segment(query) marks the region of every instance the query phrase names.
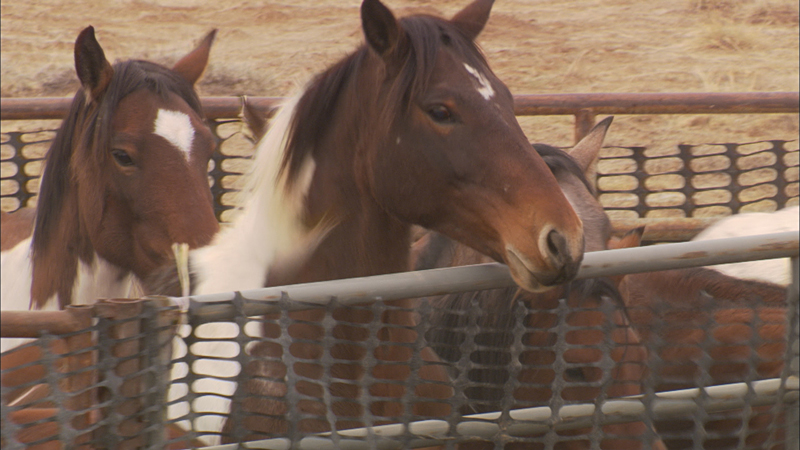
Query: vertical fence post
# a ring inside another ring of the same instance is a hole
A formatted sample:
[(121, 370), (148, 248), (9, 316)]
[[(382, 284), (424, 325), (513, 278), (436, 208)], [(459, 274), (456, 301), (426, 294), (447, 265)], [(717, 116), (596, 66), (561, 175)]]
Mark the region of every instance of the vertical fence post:
[[(792, 281), (787, 290), (787, 336), (789, 347), (787, 364), (789, 364), (788, 376), (800, 377), (800, 258), (794, 256), (791, 260), (791, 267)], [(791, 402), (787, 403), (786, 414), (787, 419), (786, 424), (787, 448), (795, 449), (800, 448), (800, 412), (796, 403)]]
[[(84, 305), (78, 306), (67, 306), (67, 311), (79, 328), (86, 331), (65, 338), (68, 354), (66, 361), (66, 370), (69, 375), (58, 383), (60, 391), (67, 394), (64, 404), (64, 408), (75, 413), (71, 420), (69, 425), (74, 432), (74, 442), (67, 445), (71, 447), (85, 444), (92, 438), (90, 433), (80, 433), (81, 430), (86, 430), (98, 419), (96, 412), (91, 409), (96, 403), (96, 390), (90, 388), (97, 384), (97, 370), (91, 368), (96, 366), (96, 351), (92, 348), (93, 344), (92, 330), (93, 314), (92, 308)], [(73, 433), (67, 431), (68, 435)]]
[(141, 319), (136, 317), (141, 315), (143, 308), (141, 300), (117, 299), (101, 300), (95, 305), (98, 317), (109, 321), (106, 335), (101, 343), (107, 350), (107, 356), (115, 360), (104, 375), (110, 388), (109, 397), (103, 400), (112, 402), (108, 412), (108, 426), (97, 431), (105, 435), (105, 444), (111, 448), (125, 450), (143, 447), (145, 443), (141, 432), (145, 425), (142, 415), (143, 403), (142, 394), (143, 390), (142, 361), (141, 353), (142, 347), (142, 334)]
[(149, 359), (146, 364), (151, 370), (151, 376), (147, 377), (146, 382), (152, 388), (146, 397), (145, 412), (145, 420), (149, 430), (149, 444), (156, 448), (164, 448), (169, 439), (167, 427), (163, 425), (167, 419), (167, 408), (168, 392), (171, 381), (171, 363), (173, 355), (173, 342), (177, 335), (177, 327), (180, 322), (181, 312), (168, 297), (152, 297), (145, 298), (145, 306), (153, 312), (155, 317), (148, 321), (145, 338), (148, 348)]
[(595, 124), (595, 115), (593, 111), (589, 109), (580, 109), (575, 115), (574, 143), (576, 144), (591, 131)]

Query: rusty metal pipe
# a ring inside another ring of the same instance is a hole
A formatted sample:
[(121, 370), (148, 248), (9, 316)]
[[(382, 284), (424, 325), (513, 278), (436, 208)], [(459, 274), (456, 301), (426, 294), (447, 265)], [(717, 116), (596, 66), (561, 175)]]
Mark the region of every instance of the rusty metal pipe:
[[(800, 94), (796, 92), (757, 92), (753, 93), (615, 93), (515, 95), (515, 115), (577, 115), (584, 111), (594, 115), (603, 114), (730, 114), (797, 113), (800, 109)], [(10, 120), (61, 119), (67, 114), (72, 98), (44, 98), (0, 98), (0, 120)], [(207, 117), (211, 119), (238, 117), (242, 104), (241, 97), (203, 97), (201, 101)], [(275, 97), (248, 97), (248, 103), (256, 108), (267, 112), (275, 108), (283, 99)]]
[(73, 333), (86, 328), (85, 322), (78, 318), (71, 312), (66, 310), (60, 311), (3, 311), (0, 317), (0, 337), (7, 338), (35, 338), (40, 336), (44, 332), (55, 335), (60, 335)]

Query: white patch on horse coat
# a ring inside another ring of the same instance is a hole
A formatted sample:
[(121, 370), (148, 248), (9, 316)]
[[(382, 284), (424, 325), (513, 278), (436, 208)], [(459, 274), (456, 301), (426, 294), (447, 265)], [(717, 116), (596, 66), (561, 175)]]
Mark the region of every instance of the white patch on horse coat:
[(94, 304), (98, 299), (119, 298), (136, 298), (130, 294), (137, 289), (138, 285), (134, 275), (114, 265), (95, 254), (91, 264), (87, 264), (81, 261), (78, 268), (78, 272), (75, 284), (73, 288), (71, 304), (77, 305), (86, 304)]
[[(123, 298), (132, 296), (132, 292), (138, 285), (131, 274), (126, 274), (116, 266), (95, 255), (92, 264), (80, 262), (73, 288), (71, 304), (91, 304), (102, 298)], [(2, 283), (0, 297), (1, 309), (5, 311), (26, 311), (30, 309), (32, 276), (31, 245), (31, 238), (27, 238), (8, 251), (3, 252), (0, 260)], [(3, 339), (0, 348), (6, 351), (31, 340), (29, 339)], [(42, 310), (54, 311), (60, 309), (55, 295), (47, 300)]]
[(495, 94), (491, 84), (484, 74), (480, 72), (475, 68), (464, 62), (464, 66), (469, 74), (473, 76), (476, 80), (478, 84), (477, 90), (486, 100), (490, 100)]
[[(27, 238), (9, 250), (3, 251), (0, 257), (0, 281), (1, 279), (0, 308), (4, 311), (24, 311), (29, 310), (32, 273), (31, 260), (31, 238)], [(0, 342), (0, 350), (4, 352), (30, 341), (32, 339), (10, 338), (2, 338)]]
[[(307, 236), (301, 220), (306, 198), (315, 170), (315, 163), (310, 157), (305, 160), (292, 188), (287, 190), (285, 175), (280, 170), (296, 105), (300, 95), (288, 100), (273, 119), (270, 129), (258, 144), (252, 166), (247, 178), (247, 186), (241, 191), (243, 206), (233, 224), (219, 233), (210, 245), (190, 251), (190, 264), (197, 280), (192, 293), (198, 295), (260, 288), (265, 286), (271, 264), (282, 255), (291, 255), (304, 241)], [(232, 378), (240, 372), (239, 363), (223, 364), (219, 360), (202, 357), (232, 358), (244, 350), (225, 342), (212, 340), (237, 336), (239, 332), (237, 324), (229, 323), (213, 323), (204, 326), (204, 336), (212, 341), (192, 346), (192, 352), (199, 357), (191, 368), (195, 373)], [(212, 395), (202, 395), (194, 400), (191, 410), (202, 413), (192, 424), (197, 433), (220, 433), (224, 418), (214, 413), (227, 414), (230, 408), (230, 399)], [(196, 381), (192, 387), (195, 392), (211, 392), (231, 395), (236, 386), (234, 382), (211, 378)], [(168, 419), (175, 419), (188, 413), (188, 402), (173, 404), (168, 410)], [(170, 401), (180, 398), (189, 388), (185, 384), (170, 390)], [(212, 445), (219, 443), (219, 437), (211, 435), (202, 439)], [(174, 380), (178, 375), (175, 368), (172, 375)], [(186, 420), (178, 423), (186, 426)], [(188, 369), (184, 367), (179, 369), (184, 372)]]
[(188, 161), (191, 154), (192, 145), (195, 134), (195, 130), (188, 115), (182, 112), (159, 109), (156, 119), (154, 133), (162, 137), (179, 149), (183, 154), (184, 158)]
[[(756, 235), (800, 230), (800, 206), (791, 206), (775, 212), (767, 213), (744, 213), (730, 216), (715, 223), (696, 236), (693, 240), (707, 240)], [(791, 267), (789, 258), (781, 258), (779, 259), (763, 260), (708, 266), (709, 268), (735, 278), (769, 282), (787, 287), (791, 282)]]

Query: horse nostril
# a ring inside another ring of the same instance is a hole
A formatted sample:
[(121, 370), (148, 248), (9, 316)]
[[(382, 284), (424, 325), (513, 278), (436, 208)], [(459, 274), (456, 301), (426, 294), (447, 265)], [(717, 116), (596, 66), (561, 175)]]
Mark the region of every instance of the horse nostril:
[(551, 256), (558, 258), (560, 253), (559, 247), (557, 241), (558, 240), (564, 240), (555, 230), (551, 230), (548, 234), (547, 239), (548, 249)]
[(549, 255), (555, 265), (560, 266), (567, 262), (568, 257), (567, 244), (566, 240), (562, 234), (555, 230), (550, 230), (546, 238)]

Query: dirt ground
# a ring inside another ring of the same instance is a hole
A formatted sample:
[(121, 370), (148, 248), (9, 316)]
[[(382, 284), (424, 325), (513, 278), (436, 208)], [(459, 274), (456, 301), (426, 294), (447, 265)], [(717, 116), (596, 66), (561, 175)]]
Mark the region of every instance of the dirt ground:
[[(517, 94), (615, 92), (709, 92), (798, 91), (798, 5), (796, 0), (499, 0), (479, 41), (497, 75)], [(4, 97), (71, 96), (78, 85), (73, 65), (73, 45), (79, 31), (91, 23), (110, 61), (136, 57), (171, 64), (195, 45), (209, 29), (219, 28), (209, 68), (199, 86), (201, 95), (227, 95), (284, 96), (352, 49), (362, 40), (358, 0), (297, 0), (280, 2), (187, 0), (3, 0), (0, 28), (2, 32), (0, 94)], [(796, 139), (798, 134), (798, 115), (759, 116), (618, 116), (606, 142), (611, 145), (672, 145), (676, 143), (747, 142), (770, 138)], [(572, 143), (572, 117), (533, 117), (520, 119), (531, 140), (564, 146)], [(422, 12), (450, 17), (467, 4), (468, 0), (386, 0), (397, 16)]]

